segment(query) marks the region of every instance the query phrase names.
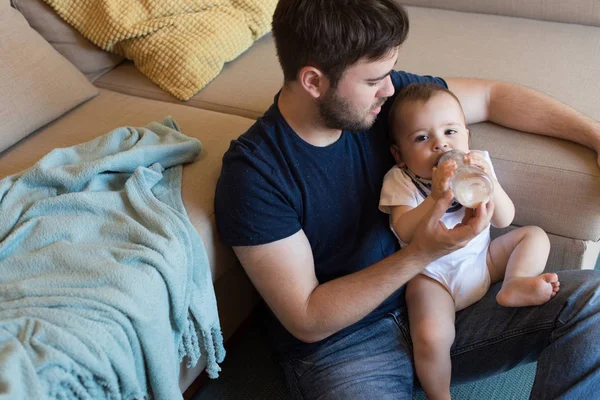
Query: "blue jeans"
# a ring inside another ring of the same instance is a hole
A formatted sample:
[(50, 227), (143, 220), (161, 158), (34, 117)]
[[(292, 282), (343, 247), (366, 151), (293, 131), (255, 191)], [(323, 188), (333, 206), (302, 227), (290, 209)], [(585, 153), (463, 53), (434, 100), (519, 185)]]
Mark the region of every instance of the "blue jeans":
[[(502, 283), (493, 284), (485, 298), (456, 314), (456, 339), (451, 350), (453, 383), (466, 382), (506, 371), (520, 364), (538, 360), (537, 372), (531, 394), (531, 399), (594, 399), (600, 397), (600, 274), (596, 271), (565, 271), (559, 273), (561, 287), (558, 295), (542, 306), (517, 308), (505, 308), (496, 304), (495, 297)], [(412, 347), (405, 308), (400, 308), (385, 317), (302, 359), (293, 359), (282, 364), (293, 399), (377, 399), (412, 399), (415, 382)]]

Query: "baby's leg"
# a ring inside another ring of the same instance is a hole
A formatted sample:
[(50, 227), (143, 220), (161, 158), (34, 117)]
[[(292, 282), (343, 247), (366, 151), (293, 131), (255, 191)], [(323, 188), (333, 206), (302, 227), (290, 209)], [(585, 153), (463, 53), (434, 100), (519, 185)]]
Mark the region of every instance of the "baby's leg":
[(451, 370), (450, 349), (455, 337), (455, 331), (454, 327), (455, 319), (454, 301), (446, 289), (439, 283), (423, 275), (418, 275), (407, 284), (406, 299), (408, 310), (411, 335), (414, 351), (415, 365), (418, 378), (428, 399), (450, 399), (450, 386)]
[(488, 253), (487, 262), (492, 282), (501, 280), (504, 271), (504, 282), (496, 298), (499, 304), (506, 307), (512, 307), (531, 306), (543, 304), (552, 298), (559, 289), (558, 275), (551, 273), (542, 273), (545, 267), (550, 248), (550, 244), (546, 233), (540, 228), (533, 226), (528, 226), (519, 228), (499, 237), (491, 242)]

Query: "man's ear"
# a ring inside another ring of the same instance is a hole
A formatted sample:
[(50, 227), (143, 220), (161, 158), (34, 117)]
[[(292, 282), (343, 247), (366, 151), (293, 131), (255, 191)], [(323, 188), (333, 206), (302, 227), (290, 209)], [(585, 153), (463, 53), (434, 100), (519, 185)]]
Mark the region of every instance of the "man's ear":
[(404, 167), (405, 165), (404, 161), (402, 159), (401, 153), (399, 147), (395, 144), (390, 145), (390, 150), (395, 160), (397, 165), (400, 167)]
[(316, 99), (321, 97), (325, 93), (329, 87), (329, 80), (322, 71), (315, 67), (311, 66), (305, 66), (300, 70), (298, 74), (299, 82), (304, 90), (312, 97)]

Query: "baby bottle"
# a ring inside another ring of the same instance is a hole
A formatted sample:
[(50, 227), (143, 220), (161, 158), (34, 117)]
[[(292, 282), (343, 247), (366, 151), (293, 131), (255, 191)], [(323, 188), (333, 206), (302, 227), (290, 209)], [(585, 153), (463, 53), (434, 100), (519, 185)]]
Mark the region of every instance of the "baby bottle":
[(450, 159), (456, 162), (456, 170), (450, 180), (450, 187), (456, 200), (465, 207), (470, 208), (475, 208), (478, 204), (487, 202), (490, 198), (493, 192), (493, 183), (491, 178), (481, 169), (472, 165), (465, 164), (464, 159), (465, 153), (458, 150), (452, 150), (445, 153), (439, 160), (438, 165), (445, 161)]

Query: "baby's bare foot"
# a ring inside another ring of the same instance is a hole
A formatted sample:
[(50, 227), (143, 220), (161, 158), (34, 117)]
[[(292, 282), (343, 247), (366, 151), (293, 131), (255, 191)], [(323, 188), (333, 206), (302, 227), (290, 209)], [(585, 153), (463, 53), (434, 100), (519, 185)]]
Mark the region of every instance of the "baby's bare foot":
[(559, 290), (560, 283), (556, 274), (552, 273), (545, 273), (538, 276), (532, 277), (516, 277), (510, 278), (504, 281), (501, 289), (497, 295), (496, 299), (499, 304), (506, 307), (517, 307), (541, 305), (554, 297)]

